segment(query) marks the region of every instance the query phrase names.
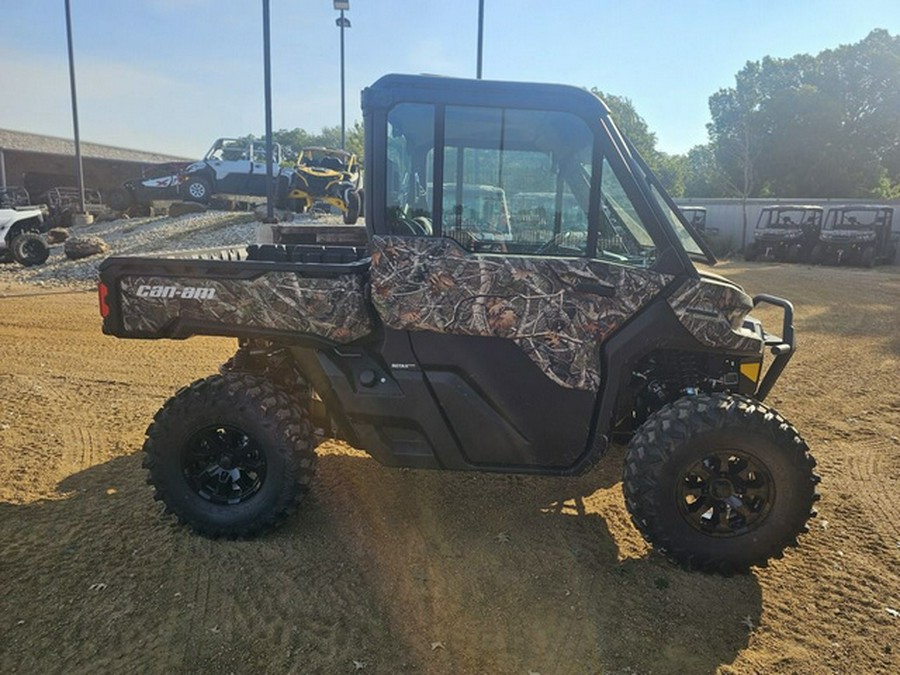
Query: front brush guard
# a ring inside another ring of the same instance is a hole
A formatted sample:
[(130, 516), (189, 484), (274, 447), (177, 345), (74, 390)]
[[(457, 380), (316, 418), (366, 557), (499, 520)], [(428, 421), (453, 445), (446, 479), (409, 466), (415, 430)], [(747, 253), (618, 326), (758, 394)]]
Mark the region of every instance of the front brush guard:
[(765, 294), (758, 294), (753, 299), (754, 308), (761, 303), (777, 306), (783, 309), (782, 337), (764, 332), (763, 334), (765, 346), (770, 348), (775, 358), (764, 375), (757, 389), (756, 399), (760, 401), (764, 400), (787, 365), (795, 350), (795, 344), (793, 324), (793, 306), (788, 300)]

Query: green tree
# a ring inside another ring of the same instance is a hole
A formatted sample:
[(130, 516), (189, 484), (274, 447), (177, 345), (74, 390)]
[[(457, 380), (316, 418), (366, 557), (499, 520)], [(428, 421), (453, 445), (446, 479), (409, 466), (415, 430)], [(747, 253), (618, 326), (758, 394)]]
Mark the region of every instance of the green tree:
[[(303, 147), (317, 147), (340, 148), (340, 126), (323, 127), (320, 132), (315, 134), (301, 128), (287, 129), (280, 129), (273, 132), (273, 141), (281, 145), (290, 159), (294, 159)], [(356, 121), (353, 125), (347, 128), (345, 134), (346, 141), (345, 146), (347, 151), (356, 154), (359, 161), (363, 163), (364, 147), (364, 132), (362, 122)], [(262, 137), (252, 135), (247, 137), (257, 139)]]
[(860, 197), (890, 192), (890, 186), (900, 183), (900, 39), (879, 28), (859, 42), (814, 55), (799, 55), (786, 59), (765, 58), (758, 62), (749, 62), (736, 76), (734, 87), (718, 91), (710, 99), (710, 140), (733, 193), (745, 196), (769, 195), (787, 197)]
[(723, 178), (728, 189), (734, 194), (746, 198), (752, 195), (757, 183), (757, 160), (761, 153), (763, 119), (760, 112), (760, 103), (762, 96), (760, 89), (760, 67), (758, 63), (748, 63), (736, 77), (736, 87), (728, 89), (721, 89), (710, 97), (709, 102), (712, 121), (707, 127), (718, 164), (724, 172)]
[(633, 103), (629, 98), (605, 93), (595, 87), (590, 91), (605, 102), (617, 127), (631, 142), (653, 171), (659, 178), (661, 183), (672, 196), (680, 196), (684, 193), (685, 171), (684, 156), (670, 155), (656, 149), (657, 137), (637, 111)]
[(693, 146), (684, 158), (684, 197), (721, 197), (728, 196), (729, 192), (723, 171), (717, 159), (715, 150), (711, 144)]
[(707, 126), (714, 150), (716, 161), (722, 169), (722, 177), (728, 193), (741, 197), (742, 211), (742, 243), (746, 241), (748, 224), (747, 201), (759, 184), (757, 162), (761, 154), (763, 117), (760, 112), (761, 93), (760, 88), (760, 66), (756, 63), (748, 63), (737, 76), (735, 88), (720, 90), (710, 98), (709, 105), (713, 121)]

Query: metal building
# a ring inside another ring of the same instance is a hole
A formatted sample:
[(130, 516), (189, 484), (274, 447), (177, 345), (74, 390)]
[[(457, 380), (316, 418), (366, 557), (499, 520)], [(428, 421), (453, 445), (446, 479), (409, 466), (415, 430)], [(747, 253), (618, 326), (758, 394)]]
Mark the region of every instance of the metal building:
[[(74, 141), (67, 139), (9, 130), (0, 129), (0, 188), (15, 186), (24, 187), (34, 199), (50, 188), (64, 186), (69, 187), (77, 185)], [(159, 153), (147, 152), (92, 143), (81, 142), (83, 161), (85, 186), (103, 191), (122, 185), (125, 180), (140, 175), (142, 168), (154, 164), (189, 160)]]

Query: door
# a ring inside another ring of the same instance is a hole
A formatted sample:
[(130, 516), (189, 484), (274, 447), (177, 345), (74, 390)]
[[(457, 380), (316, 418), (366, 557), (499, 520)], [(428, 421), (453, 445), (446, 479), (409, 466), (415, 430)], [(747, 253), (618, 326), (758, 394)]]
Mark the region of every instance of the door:
[[(585, 121), (567, 112), (448, 106), (439, 109), (423, 104), (400, 104), (388, 114), (387, 232), (373, 237), (372, 300), (386, 326), (408, 331), (415, 356), (458, 439), (467, 461), (474, 465), (561, 468), (574, 464), (588, 450), (597, 398), (603, 387), (602, 342), (662, 291), (668, 279), (652, 269), (656, 247), (624, 187)], [(431, 142), (442, 131), (442, 143)]]
[(207, 156), (206, 161), (216, 174), (216, 192), (239, 195), (246, 194), (251, 167), (251, 144), (246, 141), (230, 139), (222, 139)]
[[(253, 143), (251, 147), (252, 161), (245, 194), (256, 196), (267, 196), (267, 191), (266, 181), (267, 173), (267, 163), (264, 143)], [(278, 163), (277, 157), (278, 157), (277, 147), (273, 145), (273, 180), (277, 179), (281, 168)]]

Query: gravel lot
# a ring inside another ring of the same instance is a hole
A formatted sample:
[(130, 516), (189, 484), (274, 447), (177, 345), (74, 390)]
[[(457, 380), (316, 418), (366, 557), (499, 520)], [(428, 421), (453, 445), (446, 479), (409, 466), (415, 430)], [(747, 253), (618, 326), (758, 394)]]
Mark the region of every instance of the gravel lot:
[[(208, 211), (171, 218), (166, 216), (120, 219), (70, 229), (70, 236), (97, 236), (110, 245), (109, 255), (139, 254), (189, 250), (197, 248), (243, 246), (254, 241), (257, 222), (255, 213), (239, 212)], [(63, 243), (51, 246), (51, 256), (44, 265), (26, 268), (14, 263), (0, 265), (0, 284), (14, 284), (30, 283), (46, 286), (92, 286), (96, 284), (98, 266), (107, 255), (99, 255), (75, 261), (68, 260), (63, 253)]]

